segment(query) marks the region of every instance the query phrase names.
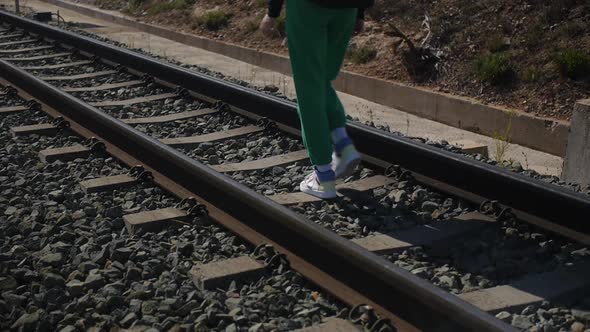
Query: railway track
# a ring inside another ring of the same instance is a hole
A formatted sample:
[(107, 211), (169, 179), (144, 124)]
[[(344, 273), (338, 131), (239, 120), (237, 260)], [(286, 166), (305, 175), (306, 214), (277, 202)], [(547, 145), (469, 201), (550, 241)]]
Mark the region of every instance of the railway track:
[[(227, 250), (221, 257), (200, 259), (193, 269), (184, 272), (201, 291), (217, 287), (214, 281), (208, 286), (208, 269), (227, 271), (220, 279), (246, 282), (248, 273), (259, 279), (266, 263), (271, 275), (280, 276), (292, 268), (326, 293), (313, 293), (316, 298), (331, 299), (315, 317), (341, 316), (374, 329), (453, 331), (508, 331), (512, 327), (486, 313), (534, 311), (546, 301), (586, 290), (588, 265), (582, 244), (588, 244), (586, 223), (590, 202), (586, 196), (351, 122), (348, 129), (365, 157), (365, 167), (339, 186), (340, 199), (328, 204), (297, 192), (297, 184), (308, 169), (305, 152), (298, 138), (298, 120), (292, 103), (43, 24), (0, 12), (0, 21), (7, 24), (0, 36), (0, 76), (5, 87), (0, 112), (5, 117), (20, 117), (10, 129), (15, 140), (55, 135), (58, 139), (36, 147), (42, 161), (48, 165), (103, 158), (105, 152), (122, 161), (106, 174), (86, 174), (68, 189), (81, 188), (84, 195), (113, 192), (114, 197), (128, 187), (156, 185), (184, 201), (167, 197), (158, 204), (137, 207), (130, 203), (124, 212), (111, 213), (130, 240), (163, 233), (180, 223), (174, 236), (188, 237), (192, 227), (217, 223), (246, 242), (240, 250)], [(490, 264), (512, 259), (516, 261), (496, 270), (473, 269), (475, 277), (460, 273), (455, 266), (432, 261), (431, 256), (456, 257), (455, 242), (467, 242), (458, 249), (478, 247), (468, 254), (485, 256), (496, 247), (509, 247), (509, 254)], [(198, 323), (209, 328), (247, 325), (253, 321), (218, 315)], [(523, 314), (508, 317), (515, 328), (527, 328), (537, 322)], [(527, 255), (541, 256), (532, 272), (524, 262)], [(318, 322), (311, 315), (291, 328)], [(427, 279), (457, 295), (443, 291), (413, 274)], [(147, 314), (131, 312), (127, 323)], [(476, 240), (480, 245), (465, 240), (479, 233), (484, 237)], [(208, 230), (200, 238), (210, 238), (215, 231)], [(575, 323), (565, 319), (562, 326)], [(379, 317), (391, 320), (391, 326)]]

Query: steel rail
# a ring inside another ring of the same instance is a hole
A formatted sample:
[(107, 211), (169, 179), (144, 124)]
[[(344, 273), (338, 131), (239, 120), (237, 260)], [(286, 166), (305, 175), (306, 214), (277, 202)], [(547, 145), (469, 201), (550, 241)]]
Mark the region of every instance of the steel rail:
[[(500, 168), (469, 159), (459, 155), (387, 133), (358, 123), (349, 123), (347, 127), (352, 138), (361, 152), (388, 163), (401, 165), (411, 171), (466, 192), (471, 192), (490, 200), (495, 200), (517, 211), (518, 215), (539, 226), (561, 234), (581, 233), (578, 239), (590, 234), (590, 224), (587, 219), (590, 214), (590, 199), (585, 195)], [(211, 98), (224, 101), (234, 107), (266, 117), (279, 123), (294, 128), (300, 127), (294, 103), (222, 80), (169, 64), (138, 53), (18, 16), (4, 11), (0, 11), (0, 20), (26, 30), (109, 60), (124, 66), (153, 76)]]
[(112, 145), (128, 153), (146, 165), (190, 190), (199, 193), (203, 199), (232, 216), (250, 228), (279, 244), (294, 254), (358, 293), (363, 295), (385, 310), (386, 316), (398, 316), (421, 330), (432, 331), (508, 331), (513, 330), (510, 326), (496, 319), (492, 316), (398, 267), (386, 260), (317, 225), (291, 210), (280, 205), (200, 163), (146, 135), (116, 119), (5, 61), (0, 60), (0, 75), (15, 85), (84, 127), (89, 128)]

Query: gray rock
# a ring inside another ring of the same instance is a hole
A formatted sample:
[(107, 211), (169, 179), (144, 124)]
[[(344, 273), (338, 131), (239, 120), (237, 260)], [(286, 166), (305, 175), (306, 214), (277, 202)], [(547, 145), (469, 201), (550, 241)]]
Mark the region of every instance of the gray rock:
[(585, 328), (585, 325), (579, 322), (574, 322), (571, 326), (570, 328), (572, 332), (584, 332)]
[(132, 312), (128, 314), (118, 323), (120, 323), (122, 327), (127, 328), (131, 326), (137, 319), (137, 315), (134, 313)]
[(241, 302), (241, 299), (239, 298), (235, 298), (231, 297), (231, 298), (226, 299), (225, 303), (227, 307), (230, 311), (238, 307)]
[(388, 196), (390, 199), (396, 203), (400, 203), (401, 202), (406, 198), (407, 194), (405, 190), (393, 190)]
[(531, 305), (528, 306), (522, 310), (521, 314), (523, 315), (527, 315), (527, 316), (532, 314), (535, 313), (535, 307)]
[(65, 284), (65, 279), (60, 275), (54, 273), (46, 272), (41, 274), (42, 278), (43, 276), (43, 281), (44, 285), (48, 288), (59, 287), (63, 287)]
[(58, 332), (75, 332), (79, 330), (75, 327), (76, 326), (71, 325), (67, 325), (67, 326), (63, 328)]
[(10, 328), (14, 330), (20, 329), (22, 331), (34, 331), (44, 311), (40, 309), (32, 313), (25, 313), (16, 320)]
[(64, 259), (63, 254), (59, 253), (50, 253), (41, 257), (39, 261), (43, 264), (57, 267), (61, 265), (62, 264)]
[(440, 205), (437, 203), (429, 201), (425, 201), (427, 202), (422, 203), (421, 207), (423, 211), (430, 213), (434, 212), (435, 210), (439, 208)]
[(70, 295), (76, 297), (83, 294), (85, 285), (83, 282), (76, 280), (72, 280), (66, 284), (66, 287)]
[(76, 210), (72, 215), (72, 219), (74, 220), (78, 220), (82, 219), (86, 217), (86, 213), (82, 210)]
[(3, 294), (2, 292), (2, 297), (6, 302), (6, 303), (11, 305), (12, 306), (19, 306), (27, 300), (27, 297), (9, 292), (4, 292)]
[(89, 274), (84, 282), (84, 287), (88, 289), (92, 289), (96, 290), (105, 285), (106, 283), (102, 275), (98, 274), (94, 274), (93, 273)]
[(126, 248), (119, 248), (113, 251), (111, 255), (111, 259), (115, 261), (117, 261), (122, 263), (126, 263), (130, 256), (133, 252), (133, 250), (125, 247)]
[(157, 308), (157, 302), (155, 301), (149, 300), (151, 301), (144, 301), (141, 306), (141, 311), (143, 315), (151, 315), (155, 313)]
[(110, 218), (114, 218), (121, 217), (123, 214), (123, 207), (120, 205), (116, 205), (118, 206), (111, 207), (105, 210), (105, 216)]
[(526, 330), (530, 328), (534, 325), (531, 321), (529, 317), (521, 315), (513, 315), (511, 323), (513, 326), (519, 329)]
[(48, 197), (50, 199), (59, 203), (63, 202), (65, 198), (64, 193), (62, 190), (57, 190), (49, 192)]
[(571, 312), (574, 318), (583, 322), (590, 323), (590, 311), (578, 309), (572, 309)]
[(92, 270), (100, 268), (99, 267), (99, 265), (93, 262), (89, 261), (87, 261), (80, 263), (78, 266), (79, 271), (86, 274), (87, 273), (88, 273)]
[(210, 155), (208, 159), (208, 163), (211, 165), (218, 165), (220, 161), (218, 156), (216, 155)]
[(0, 276), (0, 291), (11, 290), (15, 290), (18, 286), (18, 284), (16, 280), (11, 276), (3, 276), (5, 277)]
[(511, 320), (512, 315), (508, 312), (506, 311), (502, 311), (502, 312), (497, 313), (495, 317), (498, 319), (509, 323)]
[(16, 213), (17, 209), (17, 208), (13, 206), (9, 206), (11, 207), (6, 208), (4, 212), (5, 215), (12, 215)]
[(418, 202), (422, 202), (428, 196), (428, 192), (426, 190), (422, 189), (416, 189), (412, 194), (412, 200)]
[(439, 278), (439, 282), (441, 286), (446, 288), (449, 289), (453, 289), (458, 287), (458, 283), (457, 279), (454, 276), (444, 275), (440, 277)]

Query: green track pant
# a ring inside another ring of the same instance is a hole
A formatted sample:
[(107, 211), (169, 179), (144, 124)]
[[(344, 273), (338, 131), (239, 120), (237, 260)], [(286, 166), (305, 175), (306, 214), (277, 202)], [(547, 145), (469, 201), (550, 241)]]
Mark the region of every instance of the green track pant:
[(336, 128), (344, 127), (346, 122), (345, 111), (331, 83), (338, 76), (356, 21), (357, 9), (336, 9), (320, 7), (310, 0), (288, 0), (286, 26), (290, 57), (298, 103), (298, 110), (301, 123), (304, 142), (310, 156), (311, 162), (315, 165), (323, 165), (330, 164), (333, 147), (331, 136), (331, 131)]

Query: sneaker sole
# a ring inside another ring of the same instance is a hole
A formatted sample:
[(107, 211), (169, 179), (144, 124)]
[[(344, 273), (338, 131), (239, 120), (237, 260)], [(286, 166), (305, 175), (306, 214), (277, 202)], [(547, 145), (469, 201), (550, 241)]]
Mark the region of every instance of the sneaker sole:
[(311, 190), (301, 184), (300, 185), (300, 191), (309, 195), (322, 199), (333, 199), (337, 197), (337, 195), (335, 192), (333, 193), (319, 192)]
[(359, 154), (352, 159), (346, 163), (346, 167), (340, 172), (336, 174), (336, 178), (338, 179), (345, 178), (353, 174), (356, 169), (360, 164), (361, 162), (361, 158)]

